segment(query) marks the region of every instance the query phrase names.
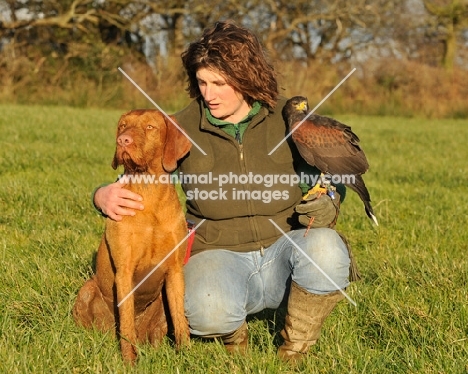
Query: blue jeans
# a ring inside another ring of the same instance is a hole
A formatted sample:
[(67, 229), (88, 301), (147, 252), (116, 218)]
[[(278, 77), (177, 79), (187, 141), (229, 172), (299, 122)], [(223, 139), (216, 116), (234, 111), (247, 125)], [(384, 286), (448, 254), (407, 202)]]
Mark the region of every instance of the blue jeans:
[[(240, 253), (221, 249), (204, 251), (192, 257), (185, 267), (185, 310), (192, 334), (203, 336), (221, 335), (233, 332), (241, 326), (247, 315), (259, 312), (267, 308), (276, 309), (289, 291), (288, 285), (291, 280), (309, 292), (316, 294), (326, 294), (337, 290), (346, 288), (349, 284), (348, 278), (350, 261), (347, 249), (340, 237), (334, 230), (326, 228), (318, 228), (309, 230), (308, 235), (304, 237), (305, 230), (290, 231), (288, 235), (313, 261), (315, 265), (284, 236), (262, 252), (258, 251)], [(332, 282), (320, 271), (318, 267), (334, 281)]]

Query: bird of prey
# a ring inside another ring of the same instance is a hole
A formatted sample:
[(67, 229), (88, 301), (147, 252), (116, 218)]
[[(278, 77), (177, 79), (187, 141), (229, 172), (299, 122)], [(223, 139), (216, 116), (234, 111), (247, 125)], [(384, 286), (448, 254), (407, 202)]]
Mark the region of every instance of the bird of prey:
[(292, 138), (300, 154), (309, 165), (317, 167), (322, 173), (342, 176), (347, 175), (354, 176), (354, 183), (343, 183), (358, 194), (364, 205), (367, 216), (378, 226), (378, 221), (372, 209), (370, 195), (361, 176), (367, 171), (369, 166), (365, 155), (359, 144), (359, 139), (350, 127), (331, 118), (314, 114), (308, 116), (309, 108), (307, 98), (300, 96), (295, 96), (287, 101), (283, 110), (283, 115), (288, 124)]

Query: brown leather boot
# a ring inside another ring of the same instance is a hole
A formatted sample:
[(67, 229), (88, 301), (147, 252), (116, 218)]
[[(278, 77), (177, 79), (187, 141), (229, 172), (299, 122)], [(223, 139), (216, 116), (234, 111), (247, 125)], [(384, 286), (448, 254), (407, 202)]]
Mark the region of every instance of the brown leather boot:
[(325, 295), (318, 295), (310, 293), (299, 286), (294, 282), (292, 282), (288, 301), (287, 312), (284, 329), (280, 332), (285, 341), (278, 349), (277, 353), (279, 358), (284, 361), (288, 361), (297, 363), (302, 360), (308, 351), (310, 346), (316, 343), (319, 338), (322, 326), (325, 320), (338, 303), (344, 296), (339, 290)]
[(244, 320), (244, 322), (238, 329), (231, 333), (221, 336), (223, 342), (227, 351), (233, 353), (245, 354), (247, 350), (248, 346), (248, 329), (247, 324)]

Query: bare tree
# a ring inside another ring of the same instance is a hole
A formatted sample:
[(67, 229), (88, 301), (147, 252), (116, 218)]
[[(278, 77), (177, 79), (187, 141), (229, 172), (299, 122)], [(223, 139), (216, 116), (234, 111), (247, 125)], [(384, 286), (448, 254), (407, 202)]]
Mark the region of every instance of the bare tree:
[(26, 43), (30, 46), (39, 45), (44, 52), (61, 46), (62, 52), (68, 51), (72, 43), (93, 43), (102, 42), (106, 44), (118, 44), (130, 40), (126, 34), (130, 32), (132, 19), (125, 10), (130, 8), (127, 2), (119, 0), (107, 0), (103, 2), (91, 0), (48, 0), (39, 2), (32, 0), (17, 1), (6, 0), (7, 9), (4, 13), (7, 17), (0, 22), (0, 36), (5, 37), (16, 43)]
[(329, 60), (339, 52), (342, 47), (341, 43), (346, 39), (350, 41), (354, 39), (351, 34), (355, 29), (366, 30), (380, 22), (380, 14), (373, 2), (362, 0), (351, 1), (343, 0), (334, 0), (330, 1), (320, 0), (300, 0), (292, 2), (285, 0), (268, 0), (266, 1), (258, 1), (257, 5), (262, 11), (261, 23), (257, 26), (262, 32), (265, 44), (269, 50), (275, 52), (277, 56), (286, 59), (295, 58)]
[(433, 27), (437, 30), (437, 33), (443, 45), (443, 49), (442, 64), (445, 69), (449, 70), (453, 69), (457, 46), (457, 38), (459, 33), (462, 28), (468, 26), (468, 0), (424, 0), (424, 4), (427, 10), (434, 18), (434, 23)]

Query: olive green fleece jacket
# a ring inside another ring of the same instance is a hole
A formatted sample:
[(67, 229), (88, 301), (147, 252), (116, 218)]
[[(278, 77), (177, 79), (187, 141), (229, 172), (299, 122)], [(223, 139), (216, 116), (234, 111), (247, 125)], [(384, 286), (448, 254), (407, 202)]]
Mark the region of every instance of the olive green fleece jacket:
[[(287, 99), (280, 98), (275, 108), (270, 110), (263, 106), (253, 118), (243, 134), (242, 143), (207, 120), (202, 100), (194, 100), (184, 109), (174, 115), (177, 121), (196, 144), (181, 162), (179, 168), (180, 177), (184, 191), (187, 196), (187, 219), (198, 223), (203, 219), (207, 219), (197, 230), (191, 254), (210, 249), (225, 249), (237, 251), (247, 251), (260, 250), (272, 244), (283, 235), (269, 220), (273, 220), (283, 231), (288, 232), (297, 224), (293, 218), (294, 208), (301, 200), (302, 192), (298, 185), (297, 180), (293, 182), (291, 176), (297, 175), (296, 170), (302, 159), (290, 138), (279, 146), (272, 154), (268, 155), (283, 139), (287, 133), (287, 127), (281, 113)], [(276, 183), (268, 183), (276, 176)], [(205, 156), (198, 147), (205, 151)]]

